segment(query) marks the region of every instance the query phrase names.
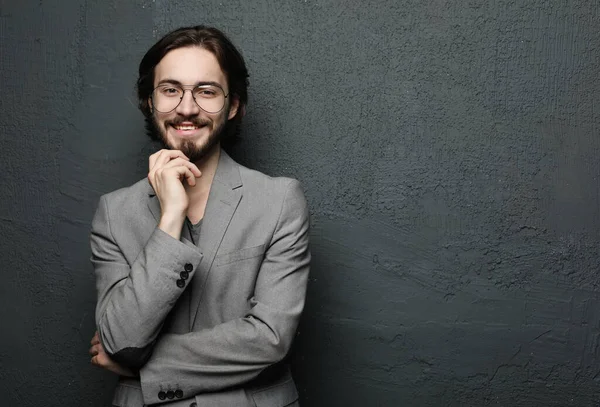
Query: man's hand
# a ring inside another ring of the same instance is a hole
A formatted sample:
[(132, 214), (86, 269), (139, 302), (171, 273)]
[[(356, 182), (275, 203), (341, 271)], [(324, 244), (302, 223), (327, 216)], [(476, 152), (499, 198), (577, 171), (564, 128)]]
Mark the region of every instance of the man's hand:
[(196, 178), (201, 176), (201, 173), (197, 166), (193, 163), (179, 150), (169, 150), (163, 149), (150, 156), (149, 161), (149, 168), (148, 179), (156, 194), (161, 206), (161, 219), (158, 227), (178, 240), (180, 238), (181, 228), (183, 224), (189, 204), (189, 200), (183, 183), (186, 182), (191, 186), (196, 186)]
[(97, 331), (91, 341), (91, 347), (89, 352), (92, 357), (90, 362), (95, 365), (105, 369), (122, 376), (134, 377), (138, 376), (131, 371), (131, 370), (120, 365), (115, 362), (108, 356), (104, 350), (103, 346), (99, 340), (98, 332)]

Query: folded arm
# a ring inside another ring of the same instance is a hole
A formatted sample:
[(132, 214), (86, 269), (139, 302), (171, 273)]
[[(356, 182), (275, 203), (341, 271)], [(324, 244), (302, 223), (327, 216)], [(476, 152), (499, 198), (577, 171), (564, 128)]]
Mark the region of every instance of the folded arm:
[[(107, 354), (115, 361), (123, 366), (137, 370), (149, 359), (154, 344), (166, 317), (193, 276), (202, 256), (196, 247), (182, 243), (157, 227), (138, 256), (130, 265), (116, 242), (111, 230), (109, 208), (103, 196), (93, 221), (91, 236), (92, 262), (95, 270), (98, 299), (96, 310), (96, 321), (100, 340)], [(179, 274), (185, 270), (189, 277), (184, 281)]]

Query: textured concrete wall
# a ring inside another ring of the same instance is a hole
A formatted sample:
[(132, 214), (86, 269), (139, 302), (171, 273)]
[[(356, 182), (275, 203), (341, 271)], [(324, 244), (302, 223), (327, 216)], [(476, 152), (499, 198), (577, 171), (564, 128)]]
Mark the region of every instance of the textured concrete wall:
[(133, 90), (137, 64), (145, 51), (160, 35), (182, 24), (206, 23), (223, 28), (242, 49), (251, 71), (250, 102), (243, 141), (234, 155), (244, 163), (273, 175), (292, 175), (303, 181), (311, 207), (314, 262), (307, 307), (293, 357), (304, 406), (550, 406), (590, 406), (599, 404), (600, 253), (599, 126), (600, 6), (593, 0), (397, 1), (306, 0), (201, 2), (188, 0), (21, 1), (0, 0), (0, 121), (2, 160), (0, 183), (1, 285), (0, 386), (3, 406), (107, 406), (115, 378), (89, 365), (86, 351), (93, 332), (94, 280), (88, 249), (89, 224), (99, 195), (142, 178), (151, 146), (145, 137)]

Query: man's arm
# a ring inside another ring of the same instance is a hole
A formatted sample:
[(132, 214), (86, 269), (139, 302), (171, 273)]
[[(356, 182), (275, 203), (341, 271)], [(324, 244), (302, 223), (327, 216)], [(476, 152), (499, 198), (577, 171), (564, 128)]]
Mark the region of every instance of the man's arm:
[(258, 275), (251, 309), (245, 317), (230, 321), (205, 330), (183, 334), (164, 334), (157, 339), (152, 356), (140, 372), (143, 395), (146, 405), (164, 401), (159, 398), (161, 390), (169, 388), (181, 390), (184, 398), (206, 392), (216, 391), (249, 382), (267, 367), (283, 359), (289, 351), (304, 304), (309, 270), (310, 254), (308, 246), (308, 234), (309, 222), (306, 202), (298, 182), (293, 180), (289, 185), (276, 228)]
[[(137, 370), (149, 359), (155, 340), (166, 317), (193, 276), (202, 256), (196, 247), (191, 247), (179, 241), (182, 227), (189, 202), (183, 183), (187, 182), (191, 186), (196, 185), (196, 178), (201, 176), (201, 172), (181, 151), (163, 149), (150, 156), (148, 179), (154, 190), (161, 206), (161, 218), (158, 226), (133, 264), (128, 263), (116, 241), (111, 229), (111, 213), (104, 196), (101, 200), (93, 222), (91, 235), (92, 261), (95, 270), (98, 296), (96, 320), (100, 340), (106, 353), (116, 362), (128, 368)], [(187, 278), (180, 277), (182, 272), (187, 273)]]
[[(133, 263), (129, 265), (114, 238), (111, 229), (109, 208), (105, 197), (102, 197), (92, 224), (91, 238), (92, 260), (96, 276), (98, 299), (96, 310), (96, 322), (100, 340), (107, 354), (116, 362), (137, 371), (151, 355), (152, 347), (166, 317), (193, 276), (202, 256), (196, 247), (189, 246), (177, 240), (159, 228), (155, 229), (145, 246)], [(182, 287), (180, 273), (185, 269), (190, 275)]]

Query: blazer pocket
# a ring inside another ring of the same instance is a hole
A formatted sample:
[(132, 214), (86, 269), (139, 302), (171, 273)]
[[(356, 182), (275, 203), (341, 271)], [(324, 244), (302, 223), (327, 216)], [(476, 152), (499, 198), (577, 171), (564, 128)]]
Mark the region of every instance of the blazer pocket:
[(215, 265), (219, 266), (236, 262), (255, 257), (262, 256), (264, 253), (265, 244), (262, 245), (243, 249), (237, 251), (220, 254), (215, 257)]
[(282, 407), (287, 406), (298, 400), (298, 393), (294, 382), (292, 378), (291, 378), (286, 381), (277, 385), (251, 393), (253, 399), (257, 407)]

